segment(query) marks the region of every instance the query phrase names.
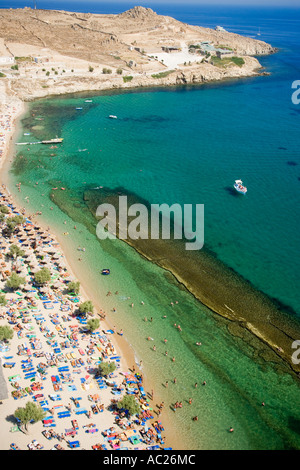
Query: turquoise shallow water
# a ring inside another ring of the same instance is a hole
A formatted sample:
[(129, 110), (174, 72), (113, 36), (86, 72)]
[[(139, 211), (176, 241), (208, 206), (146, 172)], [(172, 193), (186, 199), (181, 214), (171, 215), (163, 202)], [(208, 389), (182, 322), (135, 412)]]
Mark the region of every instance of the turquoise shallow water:
[[(270, 102), (277, 106), (276, 97), (268, 87), (268, 78), (261, 78), (223, 86), (202, 88), (117, 94), (94, 97), (92, 103), (85, 103), (84, 99), (53, 100), (43, 104), (64, 115), (65, 107), (76, 116), (71, 120), (64, 122), (61, 132), (65, 139), (62, 148), (53, 150), (34, 146), (30, 151), (31, 159), (34, 154), (42, 155), (40, 166), (26, 178), (33, 182), (39, 178), (80, 191), (86, 186), (124, 187), (153, 203), (205, 204), (205, 244), (227, 264), (269, 295), (299, 312), (300, 300), (297, 285), (299, 264), (295, 256), (298, 245), (298, 221), (295, 211), (299, 204), (298, 155), (298, 117), (288, 113), (286, 108), (278, 108), (274, 114), (269, 113)], [(236, 178), (242, 178), (249, 189), (246, 197), (242, 199), (232, 192), (232, 184)], [(109, 114), (118, 113), (118, 120), (108, 120)], [(83, 111), (75, 111), (77, 105), (83, 105)], [(212, 103), (218, 104), (218, 113)], [(49, 131), (43, 135), (54, 136)], [(53, 152), (57, 153), (56, 157), (50, 157)], [(37, 121), (39, 127), (44, 121)]]
[[(31, 116), (23, 121), (23, 132), (30, 131), (32, 136), (20, 136), (21, 141), (64, 136), (64, 144), (56, 149), (38, 145), (21, 147), (11, 184), (22, 181), (22, 192), (15, 195), (25, 204), (24, 196), (29, 196), (28, 208), (42, 211), (44, 220), (51, 222), (59, 233), (69, 230), (74, 256), (78, 257), (77, 245), (88, 248), (83, 255), (83, 270), (93, 291), (105, 304), (112, 323), (123, 328), (126, 338), (134, 347), (137, 361), (142, 359), (144, 372), (155, 383), (155, 388), (167, 404), (165, 414), (181, 428), (182, 441), (191, 448), (222, 449), (266, 449), (299, 448), (300, 411), (299, 402), (299, 385), (273, 355), (241, 328), (232, 332), (230, 323), (215, 315), (178, 286), (172, 277), (154, 265), (141, 259), (130, 247), (118, 241), (110, 249), (100, 245), (96, 238), (77, 220), (77, 231), (73, 230), (74, 222), (49, 200), (52, 187), (65, 187), (72, 192), (75, 204), (80, 204), (85, 188), (92, 186), (124, 187), (153, 203), (203, 203), (205, 207), (205, 244), (224, 262), (262, 291), (289, 307), (290, 315), (296, 316), (300, 313), (298, 244), (299, 222), (296, 211), (299, 206), (299, 110), (291, 102), (291, 81), (297, 77), (294, 65), (296, 40), (293, 34), (283, 50), (271, 57), (263, 58), (262, 62), (272, 72), (271, 76), (230, 82), (221, 85), (165, 90), (138, 90), (127, 93), (108, 93), (92, 97), (92, 103), (86, 103), (84, 97), (65, 97), (37, 102), (30, 105)], [(242, 178), (249, 190), (246, 197), (237, 197), (231, 190), (235, 178)], [(288, 33), (277, 28), (273, 35), (277, 46)], [(168, 407), (177, 400), (183, 401), (183, 408), (175, 413)], [(99, 274), (101, 268), (111, 267), (112, 275), (106, 278)], [(118, 120), (108, 120), (109, 114), (118, 114)], [(120, 294), (105, 298), (107, 290)], [(191, 418), (197, 414), (200, 420), (195, 424)], [(173, 326), (181, 324), (181, 333)], [(235, 433), (227, 432), (232, 425)], [(186, 402), (191, 396), (192, 406)], [(179, 303), (171, 307), (170, 301)], [(118, 312), (111, 313), (113, 306)], [(153, 322), (144, 320), (153, 317)], [(155, 343), (157, 351), (151, 349)]]

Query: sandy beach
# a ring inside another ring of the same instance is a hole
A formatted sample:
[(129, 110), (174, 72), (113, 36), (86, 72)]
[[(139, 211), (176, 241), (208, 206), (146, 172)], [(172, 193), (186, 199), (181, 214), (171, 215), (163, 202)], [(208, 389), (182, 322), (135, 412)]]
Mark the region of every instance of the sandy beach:
[[(11, 236), (1, 239), (0, 253), (1, 261), (1, 276), (0, 287), (7, 303), (0, 307), (0, 326), (10, 325), (14, 332), (12, 340), (1, 342), (0, 351), (2, 373), (6, 383), (7, 393), (0, 406), (0, 419), (2, 424), (1, 449), (72, 449), (157, 449), (169, 446), (160, 417), (159, 403), (150, 399), (152, 391), (144, 388), (142, 373), (134, 362), (133, 352), (120, 332), (112, 330), (101, 304), (101, 298), (95, 307), (94, 315), (100, 318), (100, 327), (91, 334), (85, 327), (89, 316), (78, 316), (78, 305), (89, 298), (82, 283), (79, 295), (69, 295), (67, 288), (68, 283), (77, 279), (59, 244), (50, 231), (21, 209), (17, 208), (9, 191), (2, 180), (0, 205), (6, 207), (2, 230), (10, 218), (20, 214), (24, 215), (24, 223), (17, 226)], [(22, 102), (7, 96), (1, 108), (1, 167), (6, 163), (16, 124), (24, 108)], [(28, 401), (38, 404), (45, 410), (45, 420), (29, 425), (28, 433), (21, 432), (14, 415), (16, 409), (25, 406)], [(117, 410), (116, 403), (126, 394), (135, 395), (141, 407), (140, 415), (129, 418)], [(41, 287), (34, 283), (34, 273), (46, 266), (51, 274), (51, 281)], [(25, 278), (25, 284), (15, 291), (7, 289), (6, 281), (13, 272)], [(110, 377), (100, 376), (97, 371), (101, 361), (114, 362), (117, 367)], [(11, 245), (17, 245), (23, 252), (16, 258), (9, 257)]]

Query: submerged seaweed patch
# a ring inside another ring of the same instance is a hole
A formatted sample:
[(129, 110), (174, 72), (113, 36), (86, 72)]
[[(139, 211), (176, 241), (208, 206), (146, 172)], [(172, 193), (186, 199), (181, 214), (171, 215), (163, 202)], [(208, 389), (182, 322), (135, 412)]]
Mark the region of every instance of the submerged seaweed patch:
[[(184, 249), (182, 240), (124, 240), (131, 246), (144, 258), (153, 262), (162, 268), (174, 278), (184, 290), (187, 289), (197, 299), (212, 310), (222, 316), (240, 324), (252, 325), (249, 331), (256, 336), (262, 337), (271, 347), (275, 344), (288, 353), (282, 355), (286, 361), (290, 362), (289, 350), (290, 346), (290, 337), (299, 335), (299, 324), (285, 313), (286, 306), (281, 305), (255, 289), (248, 280), (242, 278), (233, 270), (228, 268), (206, 249), (191, 254)], [(126, 195), (131, 203), (142, 203), (149, 206), (149, 202), (128, 191), (121, 187), (113, 189), (89, 187), (84, 192), (58, 192), (52, 194), (52, 200), (75, 221), (83, 223), (94, 236), (96, 232), (97, 219), (95, 215), (98, 205), (105, 203), (114, 204), (121, 193)], [(99, 240), (103, 249), (111, 254), (118, 255), (117, 245), (111, 240)], [(84, 211), (82, 204), (86, 205)]]

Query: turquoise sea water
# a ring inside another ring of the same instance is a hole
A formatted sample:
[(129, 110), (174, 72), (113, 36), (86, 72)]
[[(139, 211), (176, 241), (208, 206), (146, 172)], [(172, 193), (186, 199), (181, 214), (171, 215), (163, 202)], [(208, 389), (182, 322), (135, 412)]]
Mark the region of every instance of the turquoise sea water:
[[(43, 211), (43, 219), (52, 223), (59, 233), (67, 231), (77, 257), (76, 246), (86, 246), (82, 269), (89, 280), (94, 294), (103, 299), (108, 312), (114, 306), (118, 311), (110, 314), (111, 322), (124, 330), (125, 337), (134, 346), (137, 361), (142, 359), (144, 371), (168, 406), (180, 399), (184, 407), (175, 413), (167, 406), (168, 419), (182, 430), (182, 443), (194, 449), (255, 449), (300, 448), (299, 382), (289, 375), (278, 359), (242, 329), (231, 331), (229, 323), (215, 315), (177, 285), (174, 279), (156, 266), (144, 260), (128, 246), (118, 241), (109, 249), (102, 246), (83, 224), (83, 219), (76, 219), (77, 230), (73, 230), (74, 222), (49, 199), (52, 187), (65, 187), (70, 212), (70, 192), (76, 209), (81, 208), (83, 191), (89, 187), (106, 186), (110, 188), (123, 187), (152, 203), (205, 204), (205, 244), (217, 257), (266, 294), (284, 304), (290, 315), (297, 318), (300, 312), (298, 239), (299, 227), (299, 109), (291, 100), (291, 83), (298, 78), (300, 14), (281, 14), (263, 10), (225, 13), (220, 10), (190, 11), (177, 11), (167, 13), (187, 22), (209, 26), (220, 24), (229, 30), (255, 36), (259, 25), (262, 34), (260, 38), (281, 49), (277, 54), (259, 59), (272, 75), (198, 87), (140, 90), (90, 96), (91, 104), (82, 96), (56, 98), (33, 103), (28, 118), (24, 119), (22, 133), (29, 131), (31, 136), (20, 136), (20, 141), (50, 138), (57, 134), (65, 138), (63, 145), (56, 149), (38, 145), (21, 148), (11, 183), (22, 182), (22, 192), (16, 195), (25, 204), (24, 196), (29, 196), (29, 208)], [(231, 191), (235, 178), (242, 178), (249, 190), (246, 197), (238, 197)], [(104, 279), (99, 273), (103, 267), (111, 267), (112, 275)], [(107, 290), (120, 294), (105, 298)], [(108, 120), (109, 114), (117, 114), (118, 120)], [(197, 414), (200, 420), (195, 424), (191, 418)], [(173, 326), (181, 324), (181, 333)], [(232, 425), (235, 433), (227, 432)], [(158, 351), (151, 351), (154, 343)], [(186, 402), (191, 396), (192, 406)], [(153, 323), (144, 320), (153, 317)], [(179, 303), (171, 307), (170, 301)]]

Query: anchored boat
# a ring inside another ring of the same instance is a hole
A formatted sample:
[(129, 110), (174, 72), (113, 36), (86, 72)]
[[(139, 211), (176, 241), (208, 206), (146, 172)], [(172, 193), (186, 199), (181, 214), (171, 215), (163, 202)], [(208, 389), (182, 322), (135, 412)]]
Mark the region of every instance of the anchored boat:
[(64, 138), (52, 138), (54, 139), (40, 141), (30, 142), (16, 142), (16, 145), (26, 145), (43, 144), (47, 144), (62, 143), (63, 139)]
[(243, 184), (242, 180), (235, 180), (234, 189), (235, 187), (236, 191), (242, 194), (246, 194), (247, 193), (247, 189)]
[(41, 141), (42, 144), (46, 144), (61, 143), (63, 140), (63, 138), (52, 138), (54, 139), (46, 140)]

